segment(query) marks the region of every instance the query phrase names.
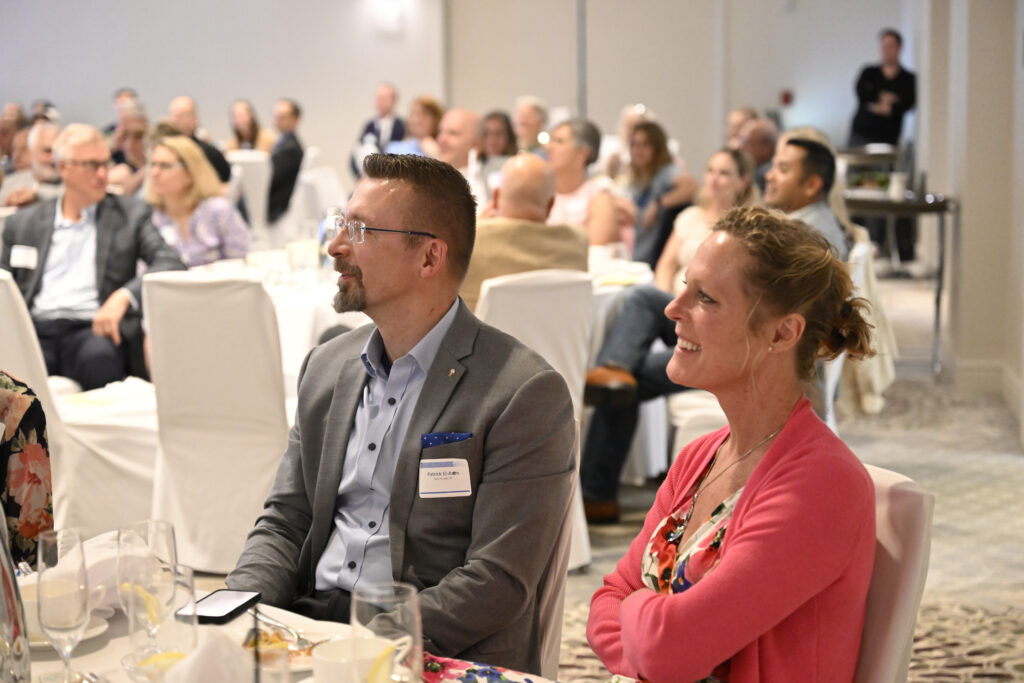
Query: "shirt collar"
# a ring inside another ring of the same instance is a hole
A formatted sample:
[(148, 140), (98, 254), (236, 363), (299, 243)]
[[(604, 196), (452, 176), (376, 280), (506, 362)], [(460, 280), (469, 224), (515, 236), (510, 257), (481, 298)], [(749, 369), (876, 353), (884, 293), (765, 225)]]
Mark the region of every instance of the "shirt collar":
[[(428, 371), (436, 356), (443, 340), (447, 334), (453, 322), (458, 309), (459, 300), (457, 296), (455, 301), (445, 314), (435, 325), (406, 355), (411, 356), (424, 373)], [(361, 359), (367, 372), (372, 378), (381, 377), (385, 378), (389, 375), (384, 369), (382, 359), (385, 351), (382, 338), (378, 329), (374, 329), (370, 337), (365, 344), (361, 353)]]
[(788, 218), (800, 220), (821, 208), (819, 207), (826, 204), (823, 200), (819, 200), (819, 201), (806, 205), (788, 214)]
[(95, 223), (95, 218), (98, 202), (83, 209), (81, 218), (77, 221), (73, 221), (64, 218), (62, 207), (64, 196), (63, 190), (57, 197), (54, 225), (54, 229), (69, 228), (78, 225), (82, 225), (91, 223)]

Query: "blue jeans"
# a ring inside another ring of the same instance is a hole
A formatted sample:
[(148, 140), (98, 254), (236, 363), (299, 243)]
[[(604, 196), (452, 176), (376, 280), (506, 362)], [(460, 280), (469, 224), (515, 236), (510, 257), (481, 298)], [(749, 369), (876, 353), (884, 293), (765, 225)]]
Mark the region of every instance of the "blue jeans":
[[(581, 485), (583, 494), (588, 500), (613, 501), (617, 499), (619, 480), (638, 422), (639, 402), (685, 390), (667, 377), (666, 368), (677, 340), (674, 330), (674, 323), (665, 316), (664, 310), (673, 296), (650, 285), (629, 288), (624, 294), (626, 299), (621, 313), (606, 336), (597, 358), (597, 365), (613, 365), (630, 371), (638, 381), (638, 401), (618, 407), (596, 406), (593, 412), (581, 461)], [(660, 338), (670, 347), (666, 350), (651, 351), (652, 342)]]

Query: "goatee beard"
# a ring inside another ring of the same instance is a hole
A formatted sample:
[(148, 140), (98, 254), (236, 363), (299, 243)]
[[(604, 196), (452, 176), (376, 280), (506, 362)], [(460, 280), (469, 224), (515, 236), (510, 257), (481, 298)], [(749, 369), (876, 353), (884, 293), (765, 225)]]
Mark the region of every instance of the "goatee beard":
[(336, 261), (334, 269), (340, 274), (352, 276), (352, 279), (344, 283), (339, 283), (333, 302), (333, 307), (336, 312), (340, 313), (352, 311), (365, 311), (366, 303), (365, 290), (363, 286), (361, 269), (357, 266), (342, 264)]

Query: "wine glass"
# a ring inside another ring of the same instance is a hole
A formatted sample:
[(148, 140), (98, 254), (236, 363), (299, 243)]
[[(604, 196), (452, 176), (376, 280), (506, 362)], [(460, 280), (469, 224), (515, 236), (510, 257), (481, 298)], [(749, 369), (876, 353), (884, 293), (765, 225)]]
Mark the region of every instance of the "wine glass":
[(47, 530), (38, 536), (38, 554), (37, 605), (40, 627), (57, 651), (64, 663), (63, 682), (68, 683), (82, 680), (81, 676), (71, 670), (71, 653), (82, 637), (89, 620), (89, 593), (83, 547), (79, 533), (72, 529)]
[[(356, 585), (351, 598), (351, 661), (372, 661), (366, 678), (370, 680), (388, 680), (398, 682), (419, 682), (422, 677), (422, 631), (417, 592), (414, 586), (399, 582)], [(357, 667), (357, 675), (363, 680), (362, 667)]]
[[(174, 569), (177, 562), (174, 529), (170, 523), (162, 520), (144, 520), (121, 526), (118, 530), (117, 561), (117, 582), (119, 599), (123, 612), (128, 615), (133, 603), (138, 603), (140, 610), (161, 613), (168, 608), (173, 597)], [(142, 632), (148, 641), (155, 637), (156, 623), (152, 620), (140, 622), (148, 625)], [(130, 632), (133, 641), (138, 635), (134, 630)]]

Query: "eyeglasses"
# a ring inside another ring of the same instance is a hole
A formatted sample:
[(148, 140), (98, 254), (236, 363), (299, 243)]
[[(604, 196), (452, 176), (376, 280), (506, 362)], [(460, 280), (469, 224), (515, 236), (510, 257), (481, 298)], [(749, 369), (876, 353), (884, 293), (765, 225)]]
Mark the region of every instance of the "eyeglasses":
[(324, 240), (328, 242), (333, 240), (343, 228), (347, 229), (347, 233), (351, 244), (364, 244), (365, 233), (369, 231), (404, 234), (422, 236), (437, 239), (437, 235), (427, 232), (367, 227), (362, 221), (348, 219), (343, 215), (328, 215), (324, 221)]
[(113, 165), (112, 159), (103, 160), (67, 160), (67, 163), (74, 166), (80, 166), (94, 173), (100, 169), (109, 170)]
[(184, 165), (180, 162), (150, 162), (150, 167), (163, 171), (168, 171), (175, 168), (182, 167)]

